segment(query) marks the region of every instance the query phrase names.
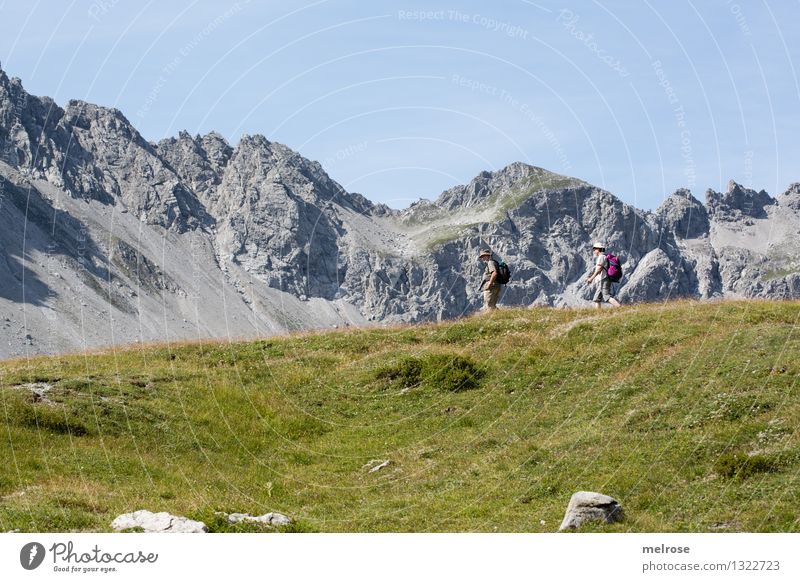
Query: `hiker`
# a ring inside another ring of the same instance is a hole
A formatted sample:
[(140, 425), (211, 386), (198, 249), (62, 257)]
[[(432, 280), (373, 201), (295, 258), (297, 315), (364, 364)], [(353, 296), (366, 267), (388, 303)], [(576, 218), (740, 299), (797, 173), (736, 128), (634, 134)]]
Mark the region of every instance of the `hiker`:
[(620, 303), (612, 295), (612, 281), (608, 273), (609, 262), (605, 250), (605, 246), (600, 242), (594, 242), (592, 250), (595, 260), (595, 266), (593, 272), (586, 280), (587, 284), (591, 284), (595, 278), (599, 278), (599, 283), (593, 299), (596, 309), (600, 309), (602, 301), (610, 303), (614, 306), (619, 307)]
[(493, 310), (497, 308), (496, 306), (499, 296), (501, 288), (501, 284), (497, 281), (498, 275), (498, 262), (493, 258), (491, 250), (487, 249), (482, 249), (478, 258), (487, 265), (485, 269), (479, 290), (483, 290), (484, 298), (484, 310)]

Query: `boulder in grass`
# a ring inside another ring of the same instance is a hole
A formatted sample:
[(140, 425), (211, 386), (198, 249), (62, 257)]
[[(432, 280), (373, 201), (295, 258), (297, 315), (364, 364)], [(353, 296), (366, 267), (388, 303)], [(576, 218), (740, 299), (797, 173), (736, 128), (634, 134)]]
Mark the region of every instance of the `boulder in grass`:
[(163, 512), (154, 513), (146, 510), (139, 510), (134, 512), (121, 515), (114, 519), (111, 525), (114, 530), (121, 531), (135, 529), (140, 529), (147, 533), (204, 533), (208, 531), (207, 526), (201, 522)]
[(611, 523), (622, 521), (624, 515), (622, 507), (614, 498), (600, 493), (581, 491), (572, 495), (563, 520), (558, 531), (577, 529), (589, 522), (596, 521)]

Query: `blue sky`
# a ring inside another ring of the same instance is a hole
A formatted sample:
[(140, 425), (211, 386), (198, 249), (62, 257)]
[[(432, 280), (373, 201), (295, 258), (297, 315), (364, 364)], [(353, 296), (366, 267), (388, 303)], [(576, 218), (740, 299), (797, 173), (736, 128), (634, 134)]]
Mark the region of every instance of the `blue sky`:
[(587, 180), (642, 208), (654, 208), (676, 188), (688, 186), (703, 201), (706, 188), (723, 189), (730, 178), (776, 195), (800, 178), (800, 39), (795, 30), (800, 18), (799, 2), (710, 0), (559, 2), (512, 0), (496, 1), (371, 1), (339, 0), (251, 2), (123, 0), (0, 0), (0, 62), (9, 75), (21, 77), (30, 93), (53, 96), (60, 105), (75, 97), (119, 109), (153, 142), (185, 129), (194, 134), (218, 130), (235, 145), (241, 135), (261, 133), (323, 163), (329, 174), (347, 188), (394, 207), (404, 207), (420, 197), (433, 198), (451, 185), (467, 182), (478, 173), (521, 161)]

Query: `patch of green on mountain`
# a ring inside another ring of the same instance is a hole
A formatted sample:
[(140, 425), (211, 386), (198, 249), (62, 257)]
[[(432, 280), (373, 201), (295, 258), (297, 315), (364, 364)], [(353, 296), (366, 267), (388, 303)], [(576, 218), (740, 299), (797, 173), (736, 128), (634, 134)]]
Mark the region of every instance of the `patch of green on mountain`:
[(445, 218), (449, 215), (444, 209), (429, 201), (420, 201), (412, 206), (401, 215), (400, 222), (403, 226), (411, 228), (425, 225)]
[(440, 246), (458, 239), (464, 236), (474, 225), (456, 225), (439, 227), (434, 230), (425, 232), (427, 236), (424, 240), (423, 248), (429, 252)]
[(763, 280), (768, 281), (778, 279), (800, 272), (800, 268), (794, 267), (786, 267), (784, 268), (778, 268), (770, 270), (765, 272), (763, 276)]
[(526, 180), (516, 184), (508, 191), (495, 193), (488, 197), (482, 205), (489, 207), (496, 206), (499, 213), (497, 217), (501, 218), (506, 211), (517, 208), (533, 195), (539, 192), (564, 189), (578, 186), (585, 183), (579, 180), (542, 170), (535, 173)]
[[(765, 263), (769, 268), (763, 273), (762, 278), (764, 281), (768, 281), (782, 278), (792, 274), (800, 272), (800, 265), (796, 260), (795, 256), (783, 250), (775, 249), (771, 249), (767, 255)], [(784, 241), (784, 244), (791, 246), (790, 241)]]
[(0, 362), (0, 401), (4, 443), (0, 450), (0, 531), (108, 531), (115, 516), (142, 508), (206, 520), (213, 531), (244, 531), (214, 520), (217, 511), (262, 514), (273, 510), (291, 516), (297, 524), (285, 531), (466, 531), (549, 532), (557, 530), (571, 494), (583, 489), (615, 496), (626, 512), (623, 523), (592, 526), (590, 531), (679, 532), (735, 531), (798, 532), (800, 495), (800, 386), (800, 303), (747, 301), (704, 303), (683, 301), (606, 310), (505, 309), (448, 323), (304, 334), (237, 343), (219, 342), (149, 346), (98, 354), (33, 358)]

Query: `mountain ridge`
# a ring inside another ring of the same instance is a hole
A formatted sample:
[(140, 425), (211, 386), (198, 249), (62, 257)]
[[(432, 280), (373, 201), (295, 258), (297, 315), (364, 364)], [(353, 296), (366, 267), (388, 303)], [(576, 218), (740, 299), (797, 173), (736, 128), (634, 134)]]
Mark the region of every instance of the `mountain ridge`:
[(585, 284), (591, 241), (601, 239), (623, 257), (626, 277), (618, 293), (623, 301), (654, 301), (672, 297), (797, 297), (800, 293), (800, 255), (789, 243), (800, 234), (800, 183), (775, 197), (731, 182), (724, 193), (707, 190), (704, 204), (683, 188), (670, 195), (654, 211), (637, 209), (597, 186), (521, 162), (478, 174), (469, 183), (448, 188), (435, 201), (421, 200), (399, 211), (345, 190), (317, 162), (261, 135), (244, 135), (234, 147), (217, 132), (194, 136), (184, 131), (155, 143), (147, 142), (120, 111), (72, 99), (63, 110), (50, 98), (27, 95), (20, 81), (0, 74), (0, 183), (5, 204), (0, 207), (0, 278), (0, 313), (10, 339), (0, 349), (3, 355), (172, 338), (263, 335), (295, 329), (448, 319), (468, 313), (482, 305), (473, 285), (482, 271), (476, 260), (478, 249), (489, 246), (514, 266), (514, 275), (500, 302), (509, 305), (585, 305), (592, 292)]

